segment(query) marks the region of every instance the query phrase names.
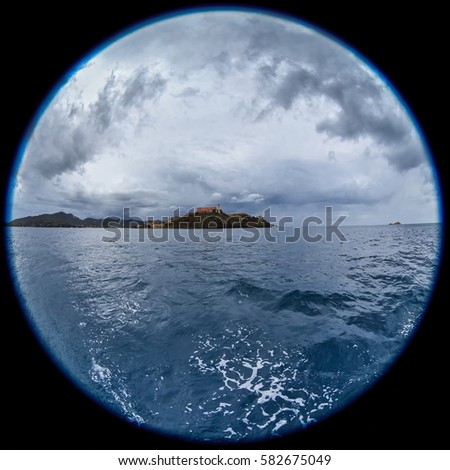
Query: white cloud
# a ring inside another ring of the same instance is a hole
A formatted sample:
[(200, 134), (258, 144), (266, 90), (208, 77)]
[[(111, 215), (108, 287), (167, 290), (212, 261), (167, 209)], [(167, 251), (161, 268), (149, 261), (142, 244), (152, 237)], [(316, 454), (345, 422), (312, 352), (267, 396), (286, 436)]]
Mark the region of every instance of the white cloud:
[(233, 196), (232, 199), (233, 202), (244, 203), (260, 203), (264, 201), (264, 196), (258, 193), (249, 193), (248, 191), (244, 190), (238, 195), (240, 196)]

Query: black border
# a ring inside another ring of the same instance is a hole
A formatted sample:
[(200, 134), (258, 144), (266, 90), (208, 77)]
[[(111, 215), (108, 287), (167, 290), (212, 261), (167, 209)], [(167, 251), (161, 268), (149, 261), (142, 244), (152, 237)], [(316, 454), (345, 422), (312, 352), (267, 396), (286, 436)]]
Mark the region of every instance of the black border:
[[(175, 449), (210, 448), (204, 444), (195, 444), (167, 439), (137, 428), (110, 414), (88, 399), (58, 370), (38, 344), (21, 313), (8, 273), (4, 251), (2, 250), (3, 307), (0, 325), (1, 371), (0, 388), (2, 449)], [(448, 281), (448, 256), (444, 250), (442, 271), (426, 316), (418, 332), (401, 358), (371, 390), (349, 407), (320, 424), (288, 438), (245, 446), (246, 448), (285, 449), (421, 448), (426, 449), (449, 448), (445, 430), (449, 419), (444, 380), (447, 374), (449, 353), (446, 340), (449, 323), (445, 310)], [(401, 93), (416, 115), (428, 139), (441, 176), (444, 198), (448, 198), (448, 165), (444, 126), (446, 122), (448, 80), (442, 68), (448, 54), (445, 48), (446, 16), (442, 9), (430, 2), (418, 9), (393, 10), (388, 2), (361, 3), (356, 7), (335, 2), (332, 6), (309, 2), (294, 8), (280, 2), (246, 2), (245, 5), (257, 5), (296, 15), (331, 32), (352, 45), (381, 69)], [(1, 165), (2, 193), (4, 197), (11, 165), (22, 136), (40, 104), (65, 73), (90, 50), (115, 33), (155, 14), (186, 6), (187, 3), (168, 1), (158, 7), (127, 2), (118, 9), (110, 4), (92, 6), (79, 3), (61, 5), (60, 9), (36, 5), (29, 7), (14, 5), (3, 13), (2, 31), (4, 48), (2, 73), (4, 81), (2, 104), (7, 128), (2, 139)]]

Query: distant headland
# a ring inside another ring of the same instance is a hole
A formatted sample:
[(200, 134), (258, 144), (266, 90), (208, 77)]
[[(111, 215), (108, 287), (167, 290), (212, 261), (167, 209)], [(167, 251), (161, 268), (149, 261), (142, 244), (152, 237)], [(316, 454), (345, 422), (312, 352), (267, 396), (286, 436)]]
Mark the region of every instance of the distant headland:
[(389, 223), (389, 225), (401, 225), (401, 222), (399, 221), (395, 221), (397, 222)]
[(155, 228), (172, 228), (189, 229), (193, 228), (206, 229), (239, 228), (262, 228), (272, 226), (261, 216), (253, 216), (243, 212), (239, 213), (232, 213), (228, 214), (223, 211), (219, 204), (213, 207), (199, 207), (188, 212), (184, 215), (180, 216), (169, 217), (162, 220), (150, 220), (144, 221), (139, 218), (135, 218), (123, 219), (119, 217), (108, 217), (101, 219), (89, 218), (81, 219), (71, 213), (59, 212), (51, 214), (43, 214), (15, 219), (6, 223), (7, 226), (16, 227), (85, 228), (102, 228), (113, 227), (146, 228), (150, 229)]

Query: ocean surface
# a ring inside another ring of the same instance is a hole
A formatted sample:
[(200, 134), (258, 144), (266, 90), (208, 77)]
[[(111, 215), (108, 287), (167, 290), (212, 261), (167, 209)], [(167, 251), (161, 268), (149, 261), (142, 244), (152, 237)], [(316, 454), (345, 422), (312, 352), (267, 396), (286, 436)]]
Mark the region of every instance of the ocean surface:
[(126, 419), (156, 432), (193, 440), (220, 442), (267, 439), (300, 430), (345, 406), (378, 379), (406, 345), (426, 308), (439, 262), (440, 224), (340, 227), (348, 240), (285, 243), (286, 234), (270, 228), (276, 242), (266, 241), (262, 235), (269, 229), (258, 229), (259, 241), (242, 242), (240, 230), (228, 231), (228, 241), (219, 230), (220, 241), (199, 240), (176, 241), (171, 231), (168, 242), (149, 240), (143, 230), (129, 230), (129, 240), (101, 241), (111, 235), (100, 229), (32, 228), (8, 228), (8, 241), (13, 275), (26, 313), (48, 352), (72, 380), (94, 399)]

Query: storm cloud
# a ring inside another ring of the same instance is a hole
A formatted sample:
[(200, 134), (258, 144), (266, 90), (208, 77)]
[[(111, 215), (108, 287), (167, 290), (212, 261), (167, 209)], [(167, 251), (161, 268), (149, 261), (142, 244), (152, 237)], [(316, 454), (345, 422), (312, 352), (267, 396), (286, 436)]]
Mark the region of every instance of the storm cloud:
[(364, 73), (358, 62), (351, 63), (351, 67), (334, 68), (335, 63), (325, 64), (310, 60), (306, 66), (296, 63), (291, 63), (283, 68), (283, 61), (272, 61), (272, 65), (262, 65), (259, 70), (262, 79), (269, 84), (266, 91), (270, 96), (269, 103), (258, 115), (258, 119), (272, 117), (277, 107), (287, 111), (295, 111), (296, 104), (301, 101), (314, 105), (314, 100), (327, 100), (330, 104), (330, 110), (325, 117), (317, 120), (315, 128), (318, 133), (323, 133), (329, 138), (337, 138), (341, 140), (356, 141), (366, 138), (371, 140), (372, 145), (384, 148), (382, 154), (393, 167), (399, 171), (408, 170), (427, 162), (423, 156), (423, 151), (414, 135), (414, 131), (407, 115), (401, 112), (393, 97), (372, 73)]
[(386, 152), (385, 156), (389, 162), (396, 170), (400, 172), (404, 172), (423, 164), (424, 164), (424, 159), (423, 150), (417, 140), (415, 142), (411, 140), (407, 145), (399, 146), (399, 148), (390, 148), (388, 152)]
[(225, 211), (260, 213), (269, 206), (275, 214), (302, 217), (322, 213), (324, 205), (333, 205), (337, 211), (349, 215), (349, 223), (384, 223), (401, 218), (404, 222), (437, 221), (439, 195), (426, 149), (403, 104), (372, 68), (342, 46), (316, 31), (299, 24), (257, 13), (212, 11), (171, 18), (145, 27), (132, 33), (106, 48), (75, 73), (50, 102), (34, 130), (28, 143), (15, 182), (13, 213), (14, 217), (68, 209), (81, 217), (111, 215), (127, 206), (140, 217), (169, 215), (175, 206), (187, 210), (193, 207), (220, 203)]
[(149, 100), (151, 101), (160, 96), (165, 89), (167, 80), (163, 79), (159, 73), (153, 75), (149, 74), (148, 67), (142, 67), (134, 75), (126, 80), (123, 94), (121, 98), (122, 104), (126, 107), (132, 106), (137, 107), (141, 106), (143, 102)]
[(130, 115), (130, 107), (139, 110), (145, 107), (146, 102), (157, 100), (165, 89), (167, 81), (158, 73), (152, 74), (147, 67), (136, 69), (129, 77), (118, 77), (116, 73), (112, 72), (99, 92), (95, 101), (87, 106), (82, 102), (74, 101), (69, 106), (66, 100), (56, 98), (39, 122), (32, 136), (29, 144), (33, 152), (33, 156), (29, 160), (29, 165), (25, 165), (22, 172), (28, 177), (29, 170), (47, 179), (67, 173), (81, 171), (86, 163), (94, 160), (98, 154), (108, 147), (114, 148), (118, 140), (126, 138), (122, 125), (123, 121), (134, 118)]
[(56, 112), (42, 120), (32, 139), (33, 148), (33, 157), (27, 161), (20, 173), (21, 178), (25, 180), (32, 180), (39, 177), (49, 180), (55, 177), (70, 172), (81, 171), (84, 164), (94, 158), (99, 144), (87, 122), (71, 127), (67, 120), (67, 116), (62, 113)]

